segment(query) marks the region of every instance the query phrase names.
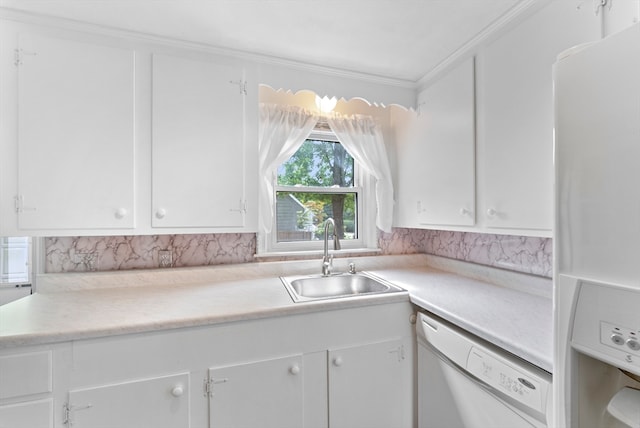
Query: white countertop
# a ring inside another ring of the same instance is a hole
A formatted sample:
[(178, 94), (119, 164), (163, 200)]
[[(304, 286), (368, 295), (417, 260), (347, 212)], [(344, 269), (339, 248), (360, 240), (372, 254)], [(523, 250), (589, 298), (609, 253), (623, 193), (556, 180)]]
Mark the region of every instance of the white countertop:
[[(278, 276), (315, 273), (320, 264), (312, 262), (277, 262), (202, 268), (85, 274), (57, 274), (40, 277), (40, 292), (0, 307), (0, 349), (98, 337), (205, 325), (409, 300), (416, 304), (548, 371), (552, 370), (552, 321), (551, 280), (423, 255), (366, 257), (353, 259), (359, 270), (367, 270), (404, 288), (410, 292), (362, 297), (355, 299), (334, 299), (294, 304)], [(344, 270), (350, 259), (336, 259), (336, 269)]]
[(434, 270), (426, 267), (405, 269), (373, 271), (373, 273), (409, 291), (411, 301), (416, 305), (542, 368), (552, 373), (553, 347), (552, 326), (552, 300), (545, 296), (535, 295), (503, 286), (480, 281), (448, 272)]

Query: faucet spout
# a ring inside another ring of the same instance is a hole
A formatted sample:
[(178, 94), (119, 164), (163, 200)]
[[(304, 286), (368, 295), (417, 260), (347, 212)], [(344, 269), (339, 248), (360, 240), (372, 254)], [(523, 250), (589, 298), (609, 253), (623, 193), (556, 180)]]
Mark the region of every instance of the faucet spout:
[(333, 255), (329, 255), (328, 250), (328, 234), (329, 226), (331, 225), (333, 229), (333, 244), (334, 250), (340, 250), (341, 248), (339, 238), (336, 232), (335, 222), (332, 218), (328, 218), (325, 223), (324, 228), (324, 248), (322, 266), (322, 275), (327, 276), (331, 274), (332, 268)]

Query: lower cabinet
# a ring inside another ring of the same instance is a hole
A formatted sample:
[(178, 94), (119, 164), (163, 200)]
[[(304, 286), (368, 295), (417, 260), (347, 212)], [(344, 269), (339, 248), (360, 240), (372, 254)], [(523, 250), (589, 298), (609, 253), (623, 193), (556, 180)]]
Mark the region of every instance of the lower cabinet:
[(189, 373), (183, 373), (174, 375), (145, 379), (81, 389), (76, 389), (69, 392), (68, 400), (63, 409), (63, 423), (76, 428), (129, 428), (152, 427), (190, 428), (190, 390)]
[(41, 400), (29, 401), (6, 405), (0, 405), (0, 428), (53, 428), (53, 399), (46, 399)]
[(47, 349), (29, 350), (15, 350), (9, 349), (7, 355), (0, 354), (0, 428), (53, 428), (54, 401), (52, 397), (53, 383), (52, 351)]
[(410, 345), (400, 339), (333, 350), (328, 353), (329, 362), (328, 367), (329, 428), (373, 428), (404, 427), (411, 426), (410, 404), (401, 392), (411, 383), (411, 364), (407, 354)]
[(413, 367), (414, 346), (410, 302), (391, 303), (163, 331), (121, 335), (59, 343), (35, 348), (0, 350), (0, 428), (289, 428), (411, 428), (415, 422)]
[(210, 426), (225, 428), (257, 427), (266, 428), (299, 428), (303, 426), (303, 380), (304, 373), (301, 354), (300, 355), (210, 369), (206, 389), (210, 402)]
[[(412, 364), (408, 354), (410, 346), (407, 338), (342, 348), (304, 355), (296, 355), (275, 359), (210, 369), (207, 390), (210, 401), (210, 428), (237, 428), (250, 427), (273, 428), (327, 427), (327, 420), (329, 428), (370, 428), (411, 427), (411, 404), (403, 392), (411, 383)], [(321, 353), (322, 365), (314, 362)]]

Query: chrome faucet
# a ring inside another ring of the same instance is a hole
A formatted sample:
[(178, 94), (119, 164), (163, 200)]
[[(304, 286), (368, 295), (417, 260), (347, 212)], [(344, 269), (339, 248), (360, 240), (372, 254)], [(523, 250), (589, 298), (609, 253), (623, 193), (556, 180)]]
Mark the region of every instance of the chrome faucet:
[(333, 229), (333, 244), (334, 250), (341, 250), (339, 239), (336, 230), (335, 222), (332, 218), (328, 218), (325, 223), (324, 228), (324, 252), (322, 264), (322, 275), (327, 276), (331, 274), (332, 268), (333, 255), (328, 255), (328, 233), (329, 225), (332, 225)]

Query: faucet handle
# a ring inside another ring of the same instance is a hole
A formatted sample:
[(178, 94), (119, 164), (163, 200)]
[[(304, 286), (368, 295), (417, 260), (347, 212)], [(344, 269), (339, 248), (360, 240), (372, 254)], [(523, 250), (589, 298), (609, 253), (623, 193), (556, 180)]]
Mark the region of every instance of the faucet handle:
[(354, 262), (350, 262), (348, 266), (349, 266), (349, 273), (351, 274), (355, 274), (356, 272), (356, 267)]
[(333, 268), (333, 264), (332, 266), (333, 260), (333, 255), (328, 255), (327, 257), (323, 257), (322, 268), (322, 275), (325, 276), (331, 275)]

